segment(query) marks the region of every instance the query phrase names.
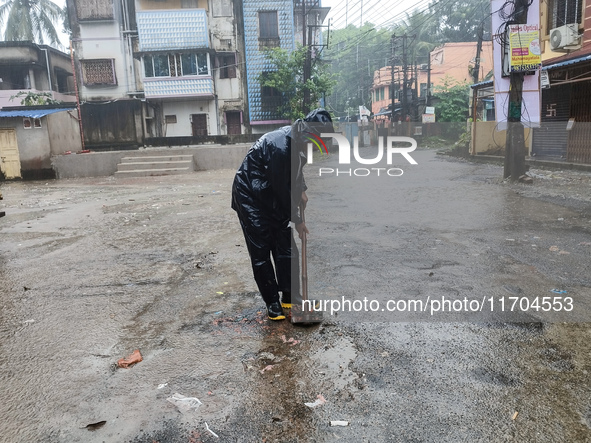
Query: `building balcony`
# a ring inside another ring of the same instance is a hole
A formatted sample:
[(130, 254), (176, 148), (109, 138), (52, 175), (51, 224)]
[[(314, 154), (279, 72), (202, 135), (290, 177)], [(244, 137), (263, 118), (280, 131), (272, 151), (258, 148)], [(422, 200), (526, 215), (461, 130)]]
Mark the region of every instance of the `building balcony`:
[(188, 78), (143, 78), (145, 98), (164, 98), (197, 97), (213, 97), (215, 92), (214, 87), (214, 82), (212, 77)]
[[(15, 96), (20, 92), (31, 93), (52, 93), (52, 91), (47, 90), (25, 89), (10, 89), (6, 90), (0, 90), (0, 108), (7, 107), (26, 106), (21, 104), (23, 97), (16, 98), (11, 100), (11, 97)], [(53, 99), (63, 102), (76, 102), (76, 96), (72, 94), (66, 94), (53, 91)]]
[(208, 35), (207, 14), (206, 9), (184, 9), (180, 10), (163, 10), (137, 11), (136, 16), (139, 39), (139, 52), (145, 52), (195, 49), (202, 48), (209, 48), (210, 44)]

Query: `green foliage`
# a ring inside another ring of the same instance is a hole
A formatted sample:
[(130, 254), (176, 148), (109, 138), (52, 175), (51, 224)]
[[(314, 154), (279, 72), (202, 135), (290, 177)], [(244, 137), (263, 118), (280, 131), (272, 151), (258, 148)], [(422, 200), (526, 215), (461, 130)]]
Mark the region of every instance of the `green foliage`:
[(309, 89), (312, 108), (322, 97), (324, 93), (330, 94), (335, 82), (327, 71), (327, 65), (319, 58), (313, 59), (311, 73), (307, 82), (303, 82), (307, 48), (300, 46), (291, 52), (281, 48), (268, 49), (265, 53), (270, 63), (275, 69), (262, 74), (257, 78), (262, 86), (271, 87), (281, 92), (282, 98), (282, 103), (277, 110), (282, 115), (292, 120), (304, 117), (303, 102), (305, 89)]
[[(490, 0), (456, 0), (446, 1), (432, 0), (429, 6), (423, 10), (415, 9), (394, 25), (386, 27), (366, 23), (361, 27), (350, 25), (343, 29), (334, 29), (330, 35), (330, 45), (325, 52), (325, 58), (331, 61), (331, 71), (337, 79), (337, 84), (329, 101), (329, 106), (339, 115), (345, 115), (348, 109), (356, 109), (360, 105), (371, 106), (371, 88), (375, 71), (391, 64), (392, 51), (391, 38), (393, 34), (397, 36), (408, 35), (407, 63), (414, 65), (415, 61), (419, 64), (427, 63), (427, 57), (430, 51), (447, 42), (476, 42), (480, 33), (480, 25), (484, 24), (484, 35), (490, 35)], [(395, 55), (394, 63), (399, 67), (402, 63), (401, 41), (399, 39)], [(325, 42), (328, 37), (325, 33)]]
[(32, 41), (39, 44), (45, 44), (47, 39), (51, 45), (62, 47), (55, 26), (58, 24), (65, 26), (66, 20), (66, 8), (61, 8), (50, 0), (0, 0), (0, 24), (6, 26), (4, 36), (4, 40), (9, 41)]
[(388, 64), (391, 56), (390, 49), (391, 32), (386, 29), (376, 29), (371, 23), (366, 23), (363, 27), (359, 28), (353, 25), (343, 29), (337, 29), (331, 32), (330, 39), (330, 46), (324, 51), (325, 57), (330, 63), (330, 71), (334, 76), (337, 82), (333, 90), (333, 94), (328, 100), (330, 108), (339, 115), (346, 115), (348, 110), (354, 114), (358, 112), (358, 105), (364, 105), (370, 108), (371, 102), (369, 91), (373, 82), (374, 71)]
[(465, 122), (469, 114), (469, 86), (466, 82), (460, 83), (446, 76), (443, 82), (443, 86), (435, 86), (434, 98), (437, 102), (436, 109), (436, 119), (440, 122)]
[(449, 42), (454, 42), (477, 41), (481, 24), (484, 24), (484, 33), (490, 35), (490, 28), (491, 24), (490, 15), (491, 9), (490, 0), (457, 0), (450, 2), (434, 2), (430, 5), (430, 9), (434, 12), (438, 22), (438, 38), (442, 43)]
[(61, 102), (53, 99), (51, 93), (47, 92), (29, 92), (21, 91), (14, 95), (10, 97), (11, 101), (17, 98), (22, 98), (20, 104), (26, 106), (34, 106), (56, 104), (60, 104)]

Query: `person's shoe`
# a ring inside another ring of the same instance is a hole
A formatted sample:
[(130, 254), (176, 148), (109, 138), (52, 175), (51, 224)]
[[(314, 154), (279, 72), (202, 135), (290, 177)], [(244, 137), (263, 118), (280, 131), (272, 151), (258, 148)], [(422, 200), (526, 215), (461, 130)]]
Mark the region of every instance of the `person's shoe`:
[(268, 318), (275, 321), (279, 320), (283, 320), (286, 318), (284, 314), (283, 310), (279, 302), (273, 302), (267, 306)]
[(282, 292), (281, 304), (282, 308), (287, 309), (291, 309), (293, 306), (291, 298), (291, 293), (286, 291)]

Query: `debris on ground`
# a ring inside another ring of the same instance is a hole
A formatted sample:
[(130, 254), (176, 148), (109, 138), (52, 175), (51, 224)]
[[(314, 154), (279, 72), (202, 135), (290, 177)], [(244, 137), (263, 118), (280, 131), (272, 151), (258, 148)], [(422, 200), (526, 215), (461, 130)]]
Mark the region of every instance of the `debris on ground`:
[(165, 383), (158, 385), (157, 389), (162, 389), (168, 385), (168, 383)]
[(101, 421), (87, 425), (84, 427), (90, 431), (92, 431), (96, 430), (100, 428), (106, 424), (106, 421)]
[(558, 294), (567, 294), (568, 292), (566, 290), (552, 289), (551, 288), (550, 292)]
[(529, 184), (533, 184), (533, 178), (527, 175), (523, 175), (519, 177), (518, 180), (520, 183)]
[(117, 361), (117, 366), (120, 368), (128, 368), (142, 361), (143, 359), (141, 354), (139, 350), (135, 350), (132, 354), (125, 358), (122, 358)]
[(207, 423), (208, 422), (205, 422), (205, 426), (207, 431), (213, 435), (214, 437), (219, 438), (219, 436), (210, 429)]
[(344, 427), (349, 426), (349, 422), (347, 421), (331, 421), (330, 424), (331, 427), (335, 427), (339, 426)]
[(291, 346), (294, 346), (300, 343), (300, 340), (297, 340), (292, 337), (288, 339), (287, 340), (285, 335), (282, 335), (280, 338), (282, 339), (283, 343), (288, 344), (286, 343), (291, 343)]
[(322, 394), (318, 394), (320, 395), (317, 395), (317, 399), (313, 402), (309, 402), (303, 403), (307, 406), (311, 408), (315, 408), (322, 405), (326, 403), (326, 401)]
[(512, 417), (512, 420), (515, 420), (517, 417), (519, 413), (517, 412), (519, 411), (515, 411)]
[(197, 410), (201, 404), (200, 400), (194, 397), (186, 397), (178, 393), (174, 393), (171, 397), (167, 398), (167, 402), (168, 401), (176, 406), (182, 411), (189, 411), (193, 409)]
[(267, 366), (260, 370), (260, 372), (261, 374), (267, 371), (269, 371), (276, 365), (267, 365)]
[(551, 246), (549, 249), (549, 251), (554, 252), (559, 252), (560, 250), (561, 249), (557, 246)]

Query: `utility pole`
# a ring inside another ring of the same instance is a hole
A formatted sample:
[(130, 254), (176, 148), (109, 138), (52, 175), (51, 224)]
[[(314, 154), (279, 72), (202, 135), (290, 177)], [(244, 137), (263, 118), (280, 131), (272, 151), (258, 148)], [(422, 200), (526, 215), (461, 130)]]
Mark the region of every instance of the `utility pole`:
[(305, 0), (301, 0), (302, 6), (302, 43), (305, 48), (307, 44), (306, 39), (306, 31), (307, 17)]
[(419, 114), (418, 111), (418, 100), (420, 89), (418, 70), (418, 66), (416, 57), (415, 56), (414, 63), (414, 90), (415, 92), (412, 98), (413, 102), (414, 104), (415, 102), (413, 117), (414, 115), (417, 119)]
[(474, 84), (478, 83), (479, 80), (480, 62), (483, 39), (483, 24), (480, 25), (477, 46), (475, 64), (473, 74), (473, 82)]
[(363, 25), (363, 0), (361, 0), (360, 18), (360, 29)]
[(426, 101), (426, 106), (430, 106), (431, 104), (431, 99), (430, 101), (431, 95), (431, 56), (429, 52), (428, 57), (427, 80)]
[(348, 27), (348, 10), (349, 0), (346, 0), (346, 15), (345, 13), (346, 19), (346, 24), (345, 28)]
[[(307, 41), (306, 37), (307, 25), (307, 19), (306, 4), (305, 0), (301, 0), (302, 6), (302, 36), (303, 46), (306, 51), (306, 56), (303, 69), (303, 79), (304, 86), (308, 80), (310, 76), (311, 66), (311, 38)], [(309, 88), (303, 87), (303, 94), (302, 111), (306, 116), (309, 111), (310, 93)]]
[(408, 98), (407, 94), (408, 88), (408, 79), (407, 50), (407, 36), (405, 33), (402, 37), (403, 42), (402, 46), (403, 58), (403, 85), (402, 108), (402, 113), (403, 121), (406, 121), (406, 117), (408, 114)]
[[(510, 177), (512, 181), (517, 181), (521, 176), (525, 174), (525, 146), (524, 127), (521, 121), (524, 74), (523, 72), (510, 72), (510, 85), (508, 111), (508, 123), (506, 141), (504, 169), (504, 178)], [(526, 24), (528, 12), (528, 0), (514, 0), (514, 8), (511, 23), (520, 24)]]
[(391, 106), (391, 116), (390, 120), (391, 126), (391, 132), (393, 135), (394, 125), (395, 95), (395, 76), (394, 72), (395, 66), (395, 46), (396, 36), (394, 33), (391, 38), (391, 86), (390, 90)]
[[(312, 30), (312, 26), (309, 26), (308, 33), (308, 40), (309, 44), (306, 48), (306, 58), (304, 68), (304, 77), (303, 79), (305, 84), (309, 80), (311, 73), (311, 65), (312, 61), (311, 56)], [(308, 87), (304, 87), (303, 92), (303, 112), (306, 116), (310, 110), (310, 91)], [(305, 35), (305, 29), (304, 32)]]

